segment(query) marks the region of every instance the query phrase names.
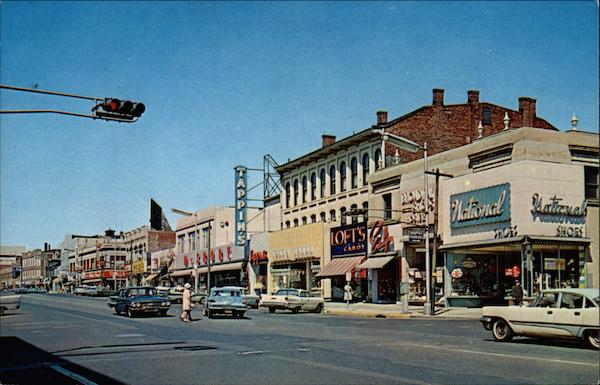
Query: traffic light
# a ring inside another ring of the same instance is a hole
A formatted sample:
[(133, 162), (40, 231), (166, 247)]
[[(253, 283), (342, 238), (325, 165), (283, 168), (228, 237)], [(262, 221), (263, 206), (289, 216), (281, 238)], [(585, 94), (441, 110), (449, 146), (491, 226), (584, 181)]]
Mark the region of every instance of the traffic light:
[(116, 120), (134, 120), (134, 118), (139, 118), (145, 111), (145, 104), (127, 100), (123, 100), (112, 98), (105, 98), (103, 102), (94, 107), (97, 116), (104, 118), (112, 118)]
[(19, 267), (12, 267), (11, 277), (14, 279), (20, 277), (21, 272)]

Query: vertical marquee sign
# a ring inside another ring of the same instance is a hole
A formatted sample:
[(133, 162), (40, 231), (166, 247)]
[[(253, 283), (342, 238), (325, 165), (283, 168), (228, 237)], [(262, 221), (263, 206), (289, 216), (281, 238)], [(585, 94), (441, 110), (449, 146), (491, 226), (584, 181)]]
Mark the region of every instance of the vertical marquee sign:
[(247, 168), (243, 166), (238, 166), (234, 168), (235, 172), (235, 244), (238, 246), (245, 246), (247, 238)]

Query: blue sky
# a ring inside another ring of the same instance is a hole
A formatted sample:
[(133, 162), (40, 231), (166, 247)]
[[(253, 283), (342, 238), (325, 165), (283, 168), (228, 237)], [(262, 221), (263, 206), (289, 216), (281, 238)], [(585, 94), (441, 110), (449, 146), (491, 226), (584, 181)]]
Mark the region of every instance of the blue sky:
[[(431, 88), (445, 88), (445, 103), (465, 103), (467, 89), (479, 89), (481, 100), (517, 109), (520, 95), (537, 98), (537, 114), (565, 131), (575, 111), (581, 129), (598, 132), (598, 11), (596, 2), (282, 2), (23, 2), (3, 1), (1, 5), (1, 83), (84, 95), (130, 99), (145, 102), (147, 110), (138, 123), (123, 124), (57, 115), (0, 115), (1, 164), (0, 243), (37, 248), (48, 242), (56, 246), (67, 233), (96, 234), (110, 228), (126, 231), (148, 222), (150, 196), (165, 208), (198, 209), (212, 205), (233, 205), (233, 167), (239, 164), (260, 168), (263, 155), (269, 153), (280, 163), (318, 148), (324, 132), (344, 137), (375, 124), (375, 111), (384, 109), (394, 118), (431, 102)], [(57, 108), (86, 114), (92, 106), (85, 101), (1, 90), (1, 109)], [(253, 175), (250, 182), (259, 183), (259, 175)], [(173, 225), (177, 217), (167, 214)]]

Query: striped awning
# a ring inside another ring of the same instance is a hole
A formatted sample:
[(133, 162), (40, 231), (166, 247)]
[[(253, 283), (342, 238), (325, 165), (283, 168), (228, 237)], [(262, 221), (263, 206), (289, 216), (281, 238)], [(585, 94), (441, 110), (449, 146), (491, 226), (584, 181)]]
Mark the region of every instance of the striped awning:
[(350, 272), (356, 268), (365, 257), (361, 256), (359, 257), (335, 258), (324, 267), (315, 277), (318, 278), (325, 278), (344, 275), (348, 272)]

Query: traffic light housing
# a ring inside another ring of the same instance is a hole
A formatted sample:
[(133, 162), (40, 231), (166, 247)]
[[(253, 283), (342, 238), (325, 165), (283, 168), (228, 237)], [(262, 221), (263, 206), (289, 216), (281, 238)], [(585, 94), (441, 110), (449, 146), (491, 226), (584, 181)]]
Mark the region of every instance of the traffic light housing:
[(133, 118), (139, 118), (145, 111), (145, 105), (142, 103), (112, 98), (105, 98), (103, 102), (94, 107), (97, 116), (108, 119), (131, 121), (136, 119)]

